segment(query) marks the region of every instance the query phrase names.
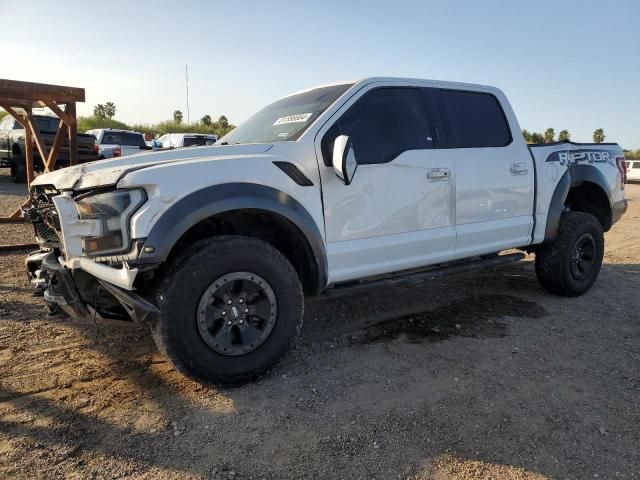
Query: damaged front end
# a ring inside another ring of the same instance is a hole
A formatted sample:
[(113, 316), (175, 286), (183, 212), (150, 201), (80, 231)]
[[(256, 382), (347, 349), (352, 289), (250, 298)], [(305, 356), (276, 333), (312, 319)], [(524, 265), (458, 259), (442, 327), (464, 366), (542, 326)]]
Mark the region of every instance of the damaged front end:
[(37, 186), (31, 189), (30, 201), (23, 208), (23, 215), (33, 223), (36, 237), (41, 249), (29, 255), (26, 260), (27, 275), (33, 288), (42, 294), (51, 313), (63, 313), (73, 319), (114, 320), (142, 323), (153, 323), (159, 312), (155, 306), (134, 291), (147, 284), (152, 277), (154, 266), (145, 266), (143, 270), (131, 268), (130, 263), (135, 263), (142, 242), (131, 242), (128, 235), (128, 224), (133, 213), (144, 201), (144, 192), (110, 191), (87, 192), (75, 195), (71, 191), (59, 192), (52, 188)]

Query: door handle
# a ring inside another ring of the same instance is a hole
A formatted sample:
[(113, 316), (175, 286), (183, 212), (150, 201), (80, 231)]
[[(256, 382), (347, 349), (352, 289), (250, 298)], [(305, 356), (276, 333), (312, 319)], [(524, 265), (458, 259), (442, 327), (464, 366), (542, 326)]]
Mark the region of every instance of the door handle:
[(433, 169), (428, 169), (427, 174), (427, 178), (431, 181), (439, 181), (448, 180), (450, 176), (450, 172), (449, 169), (443, 168), (431, 168)]
[(527, 164), (523, 163), (515, 163), (510, 165), (510, 171), (512, 175), (526, 175), (528, 172), (528, 168)]

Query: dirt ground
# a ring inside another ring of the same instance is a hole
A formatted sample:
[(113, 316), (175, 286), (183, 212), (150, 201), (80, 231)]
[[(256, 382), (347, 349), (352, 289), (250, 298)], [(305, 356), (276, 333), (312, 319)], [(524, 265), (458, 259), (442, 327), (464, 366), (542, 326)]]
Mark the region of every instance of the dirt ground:
[[(536, 283), (531, 261), (486, 271), (462, 274), (348, 298), (307, 300), (304, 331), (295, 349), (278, 367), (256, 383), (233, 389), (205, 388), (177, 374), (157, 352), (146, 331), (80, 324), (46, 317), (40, 298), (32, 296), (23, 273), (24, 252), (0, 254), (0, 478), (290, 479), (637, 479), (640, 473), (640, 185), (627, 186), (631, 209), (606, 237), (606, 261), (595, 287), (581, 298), (567, 299), (546, 294)], [(15, 189), (0, 170), (0, 214), (20, 204), (22, 190)], [(30, 233), (26, 226), (0, 227), (0, 243), (28, 240)]]

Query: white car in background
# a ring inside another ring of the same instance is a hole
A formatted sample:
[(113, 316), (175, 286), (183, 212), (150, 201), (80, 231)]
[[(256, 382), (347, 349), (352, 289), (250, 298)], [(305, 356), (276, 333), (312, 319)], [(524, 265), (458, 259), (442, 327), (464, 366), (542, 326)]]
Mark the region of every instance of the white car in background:
[[(128, 130), (112, 129), (95, 129), (85, 132), (95, 136), (98, 153), (101, 159), (110, 158), (117, 156), (128, 156), (152, 148), (146, 144), (143, 133)], [(113, 152), (119, 152), (119, 155), (114, 155)]]
[(214, 145), (218, 139), (218, 135), (209, 134), (187, 133), (174, 133), (170, 134), (166, 134), (160, 137), (157, 141), (162, 149), (171, 149), (195, 146)]
[(640, 160), (628, 160), (627, 163), (627, 181), (640, 181)]

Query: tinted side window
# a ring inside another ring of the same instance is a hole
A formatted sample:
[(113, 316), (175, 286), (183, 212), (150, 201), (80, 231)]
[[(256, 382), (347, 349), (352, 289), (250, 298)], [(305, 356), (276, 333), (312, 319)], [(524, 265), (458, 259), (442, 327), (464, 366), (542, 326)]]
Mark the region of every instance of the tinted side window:
[(336, 123), (325, 135), (322, 142), (322, 149), (325, 162), (330, 165), (334, 140), (339, 135), (348, 135), (353, 143), (356, 159), (359, 164), (376, 164), (389, 162), (403, 152), (409, 150), (433, 148), (432, 131), (420, 90), (413, 88), (382, 88), (368, 93), (356, 102)]
[(504, 113), (497, 99), (491, 94), (477, 92), (446, 90), (440, 90), (440, 103), (441, 107), (448, 118), (449, 142), (451, 148), (504, 147), (512, 141), (510, 130)]
[(184, 147), (195, 146), (202, 146), (206, 144), (206, 138), (204, 137), (184, 137), (183, 140), (183, 145)]

